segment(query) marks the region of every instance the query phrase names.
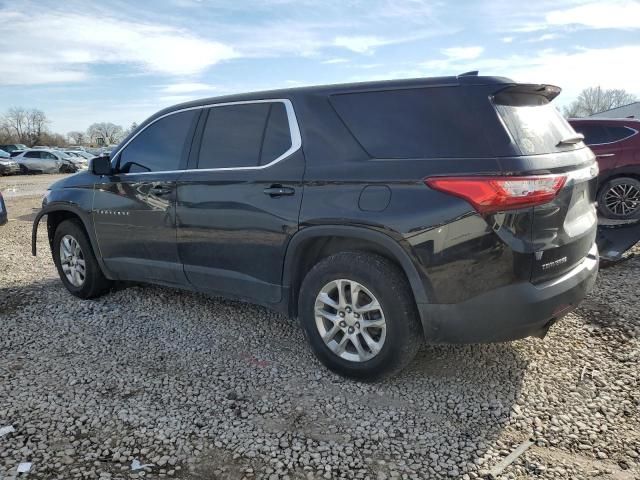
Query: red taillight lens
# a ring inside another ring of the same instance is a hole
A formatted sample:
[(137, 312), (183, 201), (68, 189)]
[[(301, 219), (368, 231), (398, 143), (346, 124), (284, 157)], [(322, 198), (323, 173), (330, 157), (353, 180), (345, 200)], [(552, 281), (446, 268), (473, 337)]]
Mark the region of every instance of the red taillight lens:
[(431, 188), (460, 197), (470, 202), (479, 213), (489, 213), (498, 211), (522, 208), (538, 205), (548, 202), (553, 199), (566, 182), (566, 176), (560, 175), (548, 175), (544, 176), (510, 177), (434, 177), (425, 179), (425, 183)]

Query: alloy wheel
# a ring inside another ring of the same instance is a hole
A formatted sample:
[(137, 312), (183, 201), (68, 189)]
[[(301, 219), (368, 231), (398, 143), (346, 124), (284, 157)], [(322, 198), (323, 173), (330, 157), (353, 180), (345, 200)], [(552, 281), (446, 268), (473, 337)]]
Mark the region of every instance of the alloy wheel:
[(625, 217), (632, 215), (640, 209), (640, 189), (633, 184), (619, 183), (621, 184), (614, 185), (605, 193), (604, 197), (606, 209), (616, 216)]
[(75, 287), (80, 287), (84, 284), (86, 277), (86, 265), (84, 255), (78, 241), (71, 235), (67, 234), (60, 240), (60, 264), (67, 280)]
[(315, 304), (315, 320), (318, 331), (326, 346), (336, 355), (345, 360), (356, 362), (365, 362), (375, 357), (382, 349), (385, 342), (387, 328), (384, 313), (378, 300), (366, 287), (356, 281), (345, 279), (339, 279), (330, 282), (323, 287), (317, 296)]

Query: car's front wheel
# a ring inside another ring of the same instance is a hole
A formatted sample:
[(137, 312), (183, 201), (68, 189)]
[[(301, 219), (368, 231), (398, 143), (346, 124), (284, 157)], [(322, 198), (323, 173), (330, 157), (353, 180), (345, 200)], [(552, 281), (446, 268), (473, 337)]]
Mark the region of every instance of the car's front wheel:
[(601, 213), (607, 218), (623, 220), (640, 218), (640, 181), (631, 177), (619, 177), (614, 179), (607, 181), (600, 190), (598, 197), (598, 206)]
[(360, 252), (341, 252), (324, 259), (311, 269), (305, 278), (301, 287), (299, 299), (299, 316), (308, 341), (319, 360), (330, 369), (342, 375), (363, 380), (374, 380), (398, 372), (414, 358), (422, 339), (422, 333), (412, 294), (406, 278), (395, 264), (381, 256)]
[(98, 297), (107, 291), (111, 285), (111, 281), (104, 276), (93, 252), (90, 242), (84, 229), (78, 221), (72, 220), (65, 220), (59, 224), (55, 231), (52, 249), (53, 258), (60, 277), (68, 291), (79, 298), (86, 299)]

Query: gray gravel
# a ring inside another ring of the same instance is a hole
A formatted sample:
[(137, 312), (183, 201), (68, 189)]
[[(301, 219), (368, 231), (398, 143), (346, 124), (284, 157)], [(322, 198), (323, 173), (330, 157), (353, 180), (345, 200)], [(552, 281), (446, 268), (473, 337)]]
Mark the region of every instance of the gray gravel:
[[(59, 282), (46, 245), (44, 228), (39, 231), (40, 257), (30, 257), (30, 221), (39, 198), (8, 198), (11, 221), (0, 232), (0, 427), (12, 425), (16, 431), (0, 436), (0, 478), (14, 478), (20, 462), (33, 462), (28, 478), (180, 478), (184, 479), (305, 478), (479, 478), (529, 436), (538, 440), (500, 478), (571, 478), (640, 479), (640, 339), (639, 298), (640, 260), (636, 258), (602, 272), (596, 290), (581, 308), (553, 328), (545, 340), (529, 339), (507, 344), (453, 347), (425, 347), (410, 367), (399, 376), (379, 384), (360, 384), (331, 375), (313, 358), (296, 323), (258, 307), (155, 287), (133, 287), (116, 291), (96, 301), (82, 301), (67, 294)], [(151, 466), (132, 471), (132, 461)]]

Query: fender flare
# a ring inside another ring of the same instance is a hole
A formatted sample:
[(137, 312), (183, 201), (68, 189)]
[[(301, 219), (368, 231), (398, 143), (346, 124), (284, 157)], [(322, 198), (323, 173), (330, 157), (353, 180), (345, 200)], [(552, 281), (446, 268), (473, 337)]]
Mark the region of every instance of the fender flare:
[(106, 269), (100, 253), (99, 247), (90, 221), (87, 217), (87, 212), (73, 204), (65, 203), (51, 203), (42, 209), (35, 217), (32, 228), (32, 255), (37, 256), (37, 233), (39, 224), (42, 218), (48, 214), (60, 211), (64, 211), (72, 213), (78, 217), (82, 223), (84, 227), (99, 265), (107, 277), (110, 278), (108, 269)]
[(294, 267), (297, 263), (302, 253), (302, 246), (304, 242), (312, 238), (327, 237), (343, 237), (369, 241), (383, 248), (400, 266), (408, 279), (416, 304), (429, 303), (429, 295), (431, 288), (427, 279), (420, 275), (419, 271), (407, 252), (396, 239), (385, 233), (366, 227), (331, 225), (316, 226), (306, 227), (298, 231), (291, 239), (286, 250), (283, 271), (283, 286), (291, 291), (293, 280), (295, 276)]

